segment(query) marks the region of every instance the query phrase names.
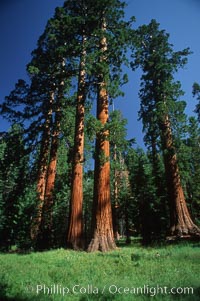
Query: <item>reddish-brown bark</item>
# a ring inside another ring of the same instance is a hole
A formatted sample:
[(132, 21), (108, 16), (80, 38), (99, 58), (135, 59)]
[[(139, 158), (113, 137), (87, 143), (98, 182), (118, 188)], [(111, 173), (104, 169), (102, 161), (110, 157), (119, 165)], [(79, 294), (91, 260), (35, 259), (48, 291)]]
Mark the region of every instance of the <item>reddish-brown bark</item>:
[(50, 247), (52, 243), (52, 232), (53, 216), (52, 218), (53, 210), (53, 193), (55, 184), (56, 174), (57, 158), (59, 139), (60, 130), (61, 114), (61, 106), (60, 102), (63, 95), (64, 82), (61, 82), (58, 91), (56, 108), (55, 115), (55, 119), (54, 123), (52, 127), (52, 131), (51, 136), (52, 134), (51, 143), (48, 168), (46, 178), (46, 184), (45, 189), (44, 202), (42, 210), (42, 214), (39, 232), (36, 244), (37, 249), (46, 249)]
[[(95, 160), (94, 183), (93, 215), (92, 218), (92, 234), (90, 243), (88, 247), (88, 252), (98, 251), (98, 250), (103, 252), (116, 249), (113, 230), (112, 215), (110, 192), (110, 147), (108, 138), (110, 133), (105, 128), (106, 123), (107, 125), (109, 114), (109, 107), (107, 86), (106, 79), (106, 70), (102, 70), (102, 74), (99, 74), (98, 92), (97, 101), (97, 119), (101, 122), (102, 126), (102, 130), (97, 134), (96, 141), (95, 152), (96, 150)], [(100, 62), (104, 64), (106, 61), (107, 41), (105, 36), (103, 36), (100, 41), (100, 52), (101, 50)], [(102, 21), (102, 33), (106, 31), (106, 23), (104, 19)]]
[(49, 109), (47, 113), (42, 139), (40, 151), (39, 162), (38, 170), (37, 187), (37, 197), (36, 214), (33, 219), (31, 227), (31, 238), (34, 242), (37, 238), (42, 218), (42, 212), (44, 201), (46, 185), (46, 181), (48, 166), (49, 153), (50, 143), (50, 130), (52, 119), (52, 104), (54, 99), (54, 95), (53, 91), (50, 95), (49, 105)]
[(173, 144), (173, 139), (172, 134), (169, 117), (166, 115), (164, 121), (160, 125), (162, 133), (161, 137), (162, 139), (162, 143), (164, 151), (164, 159), (167, 184), (169, 198), (170, 210), (170, 235), (184, 236), (185, 235), (200, 235), (200, 229), (196, 226), (192, 220), (188, 210), (181, 182), (176, 153)]
[(46, 182), (45, 194), (44, 198), (44, 202), (42, 210), (42, 214), (40, 228), (37, 243), (38, 248), (46, 249), (47, 247), (48, 249), (51, 244), (52, 240), (52, 220), (53, 198), (53, 193), (55, 184), (56, 172), (57, 159), (58, 143), (58, 132), (55, 132), (52, 138), (50, 156), (50, 160), (47, 173)]
[(83, 50), (80, 64), (79, 73), (79, 82), (77, 99), (76, 114), (75, 134), (74, 141), (73, 163), (72, 170), (71, 198), (70, 205), (69, 227), (68, 231), (67, 242), (68, 247), (75, 249), (81, 249), (84, 247), (83, 234), (83, 179), (84, 144), (84, 116), (85, 110), (84, 106), (85, 100), (85, 63), (86, 53), (84, 48), (84, 44), (86, 40), (83, 36)]
[[(109, 150), (108, 131), (104, 131), (103, 133), (98, 134), (96, 141), (96, 153), (95, 168), (94, 189), (93, 212), (92, 235), (92, 239), (89, 245), (88, 250), (90, 252), (99, 250), (104, 252), (115, 249), (116, 245), (114, 239), (112, 220), (112, 216), (110, 196), (110, 173)], [(100, 86), (98, 102), (97, 114), (97, 118), (101, 121), (102, 125), (105, 125), (108, 119), (108, 97), (104, 82)]]

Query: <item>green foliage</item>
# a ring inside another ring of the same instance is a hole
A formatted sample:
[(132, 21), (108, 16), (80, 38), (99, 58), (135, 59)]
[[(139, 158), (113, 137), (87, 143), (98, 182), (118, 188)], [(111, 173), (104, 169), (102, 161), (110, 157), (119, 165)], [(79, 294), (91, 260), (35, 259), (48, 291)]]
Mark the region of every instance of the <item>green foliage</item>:
[(84, 173), (83, 190), (83, 197), (84, 201), (83, 206), (83, 213), (84, 229), (84, 233), (85, 241), (88, 242), (89, 242), (90, 237), (91, 233), (90, 234), (91, 230), (92, 210), (93, 195), (94, 177), (94, 173), (92, 170), (88, 170)]
[(63, 178), (63, 182), (61, 187), (60, 184), (57, 178), (54, 194), (53, 218), (53, 225), (52, 229), (53, 237), (53, 243), (52, 247), (57, 248), (65, 246), (66, 242), (66, 237), (68, 222), (69, 207), (70, 199), (70, 189), (68, 185), (64, 185), (64, 180)]
[(28, 169), (28, 159), (23, 139), (23, 129), (17, 125), (13, 125), (10, 130), (5, 136), (1, 142), (1, 163), (0, 167), (1, 183), (2, 195), (0, 201), (1, 214), (0, 227), (1, 236), (2, 238), (1, 243), (1, 247), (7, 249), (17, 242), (16, 241), (20, 227), (19, 223), (20, 219), (20, 198), (24, 193), (27, 181)]
[(53, 214), (53, 226), (52, 230), (53, 236), (53, 243), (52, 247), (61, 247), (65, 246), (66, 237), (68, 221), (69, 208), (70, 196), (71, 174), (71, 161), (70, 154), (72, 146), (73, 140), (73, 136), (67, 131), (71, 130), (67, 127), (70, 125), (66, 122), (62, 129), (64, 134), (60, 142), (58, 152), (58, 159), (56, 173), (56, 178), (53, 198), (54, 200), (52, 216)]
[[(157, 170), (158, 174), (156, 174), (151, 161), (142, 149), (130, 149), (127, 155), (126, 160), (130, 176), (130, 182), (132, 194), (132, 202), (129, 207), (132, 208), (132, 221), (134, 224), (135, 230), (142, 235), (144, 245), (160, 239), (166, 233), (168, 224), (168, 219), (166, 201), (166, 195), (165, 186), (163, 182), (163, 176), (162, 167), (158, 166), (161, 171)], [(159, 178), (159, 183), (157, 182)]]
[(35, 207), (35, 201), (37, 198), (35, 187), (35, 185), (28, 184), (30, 186), (26, 185), (24, 189), (23, 194), (21, 193), (18, 200), (18, 204), (17, 206), (18, 208), (16, 224), (17, 226), (17, 232), (15, 235), (15, 241), (12, 243), (15, 243), (16, 247), (23, 250), (31, 249), (32, 245), (32, 243), (30, 235), (31, 223), (32, 220)]
[(198, 121), (200, 122), (200, 86), (199, 84), (195, 82), (193, 85), (193, 96), (195, 96), (199, 102), (196, 106), (195, 111), (197, 113), (198, 117)]
[(102, 128), (102, 125), (100, 121), (96, 119), (93, 115), (89, 114), (87, 114), (85, 122), (85, 132), (87, 136), (91, 142), (95, 140), (96, 134), (100, 132)]
[[(93, 171), (91, 171), (91, 154), (94, 148), (94, 140), (97, 134), (104, 139), (109, 139), (111, 154), (111, 188), (113, 205), (117, 199), (119, 207), (119, 219), (122, 227), (121, 232), (127, 234), (128, 228), (142, 236), (145, 243), (161, 237), (167, 229), (168, 219), (166, 204), (167, 196), (162, 153), (166, 153), (161, 140), (161, 125), (165, 117), (169, 116), (173, 134), (174, 144), (173, 152), (177, 152), (184, 189), (193, 215), (199, 220), (200, 174), (199, 140), (200, 134), (196, 119), (190, 118), (188, 125), (184, 111), (186, 103), (180, 99), (183, 95), (180, 82), (174, 80), (174, 73), (186, 64), (190, 52), (189, 48), (175, 52), (169, 41), (169, 34), (159, 28), (159, 24), (153, 19), (149, 25), (142, 25), (136, 30), (131, 29), (135, 18), (125, 21), (124, 17), (125, 2), (117, 0), (67, 0), (62, 7), (57, 8), (53, 17), (48, 21), (44, 31), (38, 40), (37, 47), (32, 53), (31, 60), (27, 66), (29, 83), (19, 79), (13, 90), (0, 107), (0, 114), (15, 124), (9, 132), (0, 136), (0, 232), (4, 238), (1, 247), (8, 249), (15, 244), (18, 248), (26, 249), (31, 247), (29, 234), (31, 221), (37, 198), (36, 191), (36, 181), (41, 155), (42, 139), (47, 136), (51, 138), (55, 133), (57, 115), (59, 115), (59, 143), (53, 211), (53, 247), (64, 246), (68, 222), (72, 160), (73, 155), (75, 118), (78, 78), (81, 56), (85, 53), (85, 127), (84, 219), (86, 240), (89, 238), (93, 184)], [(141, 103), (139, 118), (143, 121), (144, 139), (147, 150), (135, 149), (131, 146), (136, 142), (126, 138), (126, 121), (119, 110), (111, 112), (108, 123), (104, 126), (90, 113), (92, 105), (97, 96), (99, 83), (104, 79), (111, 103), (117, 97), (122, 95), (121, 86), (127, 83), (128, 77), (124, 70), (124, 66), (129, 67), (129, 50), (132, 46), (132, 70), (141, 67), (143, 71), (140, 93)], [(193, 95), (200, 101), (200, 85), (194, 82)], [(103, 58), (100, 45), (103, 37), (107, 38)], [(101, 152), (99, 158), (102, 165), (110, 159)], [(200, 121), (200, 105), (196, 104), (196, 112)], [(118, 196), (114, 192), (116, 181), (118, 186)], [(102, 30), (102, 21), (105, 21), (105, 30)], [(81, 41), (86, 38), (84, 49)]]
[(127, 123), (127, 120), (123, 118), (122, 114), (119, 110), (115, 110), (110, 113), (109, 123), (108, 125), (109, 133), (111, 164), (111, 196), (113, 208), (113, 222), (115, 230), (121, 235), (126, 234), (127, 238), (127, 242), (129, 242), (129, 231), (133, 224), (132, 214), (133, 214), (131, 203), (130, 204), (131, 195), (129, 179), (129, 176), (125, 159), (127, 153), (136, 140), (132, 139), (127, 141), (127, 131), (126, 127)]
[(135, 48), (133, 49), (132, 58), (134, 59), (131, 64), (133, 70), (140, 66), (143, 71), (141, 86), (141, 89), (139, 95), (141, 99), (141, 105), (139, 113), (139, 117), (143, 122), (144, 130), (146, 133), (147, 146), (148, 144), (148, 136), (150, 136), (154, 133), (156, 140), (160, 134), (159, 124), (162, 123), (166, 115), (169, 116), (172, 128), (173, 130), (174, 123), (178, 123), (182, 117), (185, 104), (186, 103), (178, 101), (179, 97), (184, 94), (181, 88), (180, 82), (176, 82), (174, 79), (174, 73), (177, 72), (178, 68), (183, 67), (187, 61), (187, 57), (190, 53), (189, 48), (176, 52), (173, 51), (173, 45), (169, 43), (169, 35), (163, 30), (159, 30), (159, 24), (153, 19), (150, 24), (140, 26), (135, 32)]

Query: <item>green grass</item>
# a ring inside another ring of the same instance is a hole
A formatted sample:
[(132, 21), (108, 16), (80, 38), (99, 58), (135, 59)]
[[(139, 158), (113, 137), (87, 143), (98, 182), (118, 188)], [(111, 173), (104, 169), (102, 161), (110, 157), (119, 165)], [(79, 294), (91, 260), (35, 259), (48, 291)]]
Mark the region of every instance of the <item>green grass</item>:
[[(122, 247), (115, 251), (107, 253), (95, 253), (77, 252), (61, 249), (44, 252), (37, 252), (23, 255), (17, 254), (0, 254), (0, 300), (5, 301), (18, 301), (22, 300), (45, 301), (78, 300), (82, 301), (93, 300), (109, 301), (134, 300), (138, 301), (143, 300), (181, 300), (190, 301), (200, 300), (200, 270), (199, 263), (200, 256), (198, 244), (191, 244), (170, 245), (161, 247), (149, 248), (145, 248), (134, 245), (127, 247)], [(161, 288), (166, 286), (169, 290), (173, 287), (179, 288), (190, 287), (194, 288), (193, 294), (162, 294)], [(143, 288), (146, 284), (146, 293), (139, 288), (139, 294), (134, 294), (134, 287)], [(56, 292), (51, 294), (47, 294), (47, 287), (53, 289), (55, 284)], [(62, 296), (62, 288), (69, 289), (69, 293)], [(123, 291), (122, 293), (115, 293), (116, 287)], [(154, 287), (158, 289), (158, 294), (154, 296)], [(75, 293), (71, 291), (76, 284)]]

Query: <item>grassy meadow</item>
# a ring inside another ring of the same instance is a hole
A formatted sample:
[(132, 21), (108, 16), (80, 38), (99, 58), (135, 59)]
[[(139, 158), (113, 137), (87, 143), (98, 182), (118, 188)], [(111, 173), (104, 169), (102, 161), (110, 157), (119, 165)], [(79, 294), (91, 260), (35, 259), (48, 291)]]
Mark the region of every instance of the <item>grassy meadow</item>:
[(14, 253), (8, 254), (0, 253), (0, 301), (21, 301), (23, 300), (44, 301), (78, 300), (76, 301), (97, 300), (105, 301), (114, 300), (134, 300), (138, 301), (143, 300), (181, 300), (190, 301), (200, 300), (200, 255), (198, 243), (189, 243), (145, 248), (133, 242), (130, 246), (121, 246), (118, 250), (107, 253), (102, 253), (98, 252), (94, 253), (78, 252), (62, 249), (53, 250), (45, 252), (34, 252), (27, 254)]

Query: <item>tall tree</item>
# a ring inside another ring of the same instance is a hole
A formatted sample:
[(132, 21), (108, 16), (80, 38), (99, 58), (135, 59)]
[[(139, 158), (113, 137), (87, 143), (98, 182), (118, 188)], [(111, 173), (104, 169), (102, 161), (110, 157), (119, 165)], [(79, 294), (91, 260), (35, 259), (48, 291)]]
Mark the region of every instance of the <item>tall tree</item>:
[(73, 159), (72, 176), (71, 199), (70, 206), (70, 212), (69, 227), (67, 239), (67, 244), (74, 249), (81, 249), (84, 247), (83, 234), (83, 173), (84, 151), (84, 125), (85, 105), (86, 89), (85, 76), (86, 50), (85, 48), (86, 38), (83, 32), (82, 39), (82, 54), (80, 60), (79, 72), (78, 87), (77, 97), (76, 112), (75, 132), (74, 143)]
[(32, 222), (31, 233), (31, 237), (33, 241), (36, 241), (38, 235), (41, 222), (42, 218), (42, 211), (44, 202), (46, 185), (46, 181), (48, 165), (49, 156), (50, 140), (51, 131), (52, 117), (52, 106), (54, 99), (54, 92), (51, 92), (49, 98), (49, 109), (47, 109), (47, 115), (45, 119), (44, 128), (42, 134), (38, 164), (37, 182), (37, 186), (36, 190), (37, 192), (38, 202), (35, 215)]
[[(99, 44), (98, 54), (96, 68), (94, 71), (96, 75), (97, 87), (97, 119), (101, 125), (101, 129), (97, 134), (96, 138), (95, 155), (94, 188), (93, 210), (93, 214), (91, 240), (88, 249), (89, 252), (99, 250), (103, 251), (108, 251), (116, 248), (113, 231), (110, 188), (110, 152), (108, 123), (109, 113), (109, 98), (113, 93), (114, 98), (119, 92), (120, 80), (120, 69), (124, 59), (124, 54), (126, 50), (128, 42), (128, 33), (130, 33), (130, 23), (123, 21), (123, 9), (125, 4), (120, 1), (111, 0), (109, 1), (96, 1), (95, 7), (98, 12), (99, 24), (98, 30)], [(112, 71), (115, 76), (112, 76)], [(111, 86), (112, 77), (113, 82)]]
[(64, 82), (61, 82), (58, 88), (57, 97), (57, 101), (55, 115), (55, 119), (52, 131), (51, 144), (50, 148), (48, 168), (46, 172), (45, 185), (44, 202), (42, 210), (40, 229), (39, 238), (38, 236), (37, 243), (38, 247), (43, 249), (48, 248), (52, 245), (53, 239), (52, 235), (53, 215), (53, 203), (54, 205), (53, 196), (54, 189), (55, 187), (56, 171), (58, 155), (59, 139), (61, 128), (60, 123), (61, 125), (61, 119), (62, 117), (61, 112), (63, 93), (64, 86)]
[(33, 75), (32, 83), (34, 78), (39, 79), (35, 89), (42, 86), (42, 92), (46, 97), (44, 104), (46, 103), (47, 113), (44, 119), (44, 123), (42, 139), (39, 162), (39, 171), (37, 187), (39, 194), (36, 216), (34, 219), (33, 228), (38, 247), (46, 247), (50, 246), (52, 238), (51, 231), (52, 223), (53, 193), (55, 184), (57, 160), (58, 146), (59, 137), (61, 129), (62, 111), (68, 107), (71, 103), (66, 95), (71, 85), (71, 79), (76, 72), (75, 66), (72, 67), (73, 63), (72, 52), (72, 46), (68, 42), (73, 35), (70, 25), (70, 19), (66, 18), (65, 12), (63, 8), (58, 8), (55, 13), (54, 17), (49, 20), (43, 34), (38, 41), (38, 48), (32, 54), (32, 60), (28, 67), (29, 72)]
[[(108, 130), (105, 129), (105, 125), (108, 121), (108, 116), (109, 107), (107, 85), (107, 79), (106, 81), (107, 74), (102, 72), (102, 73), (99, 77), (98, 83), (97, 110), (97, 118), (101, 123), (103, 128), (102, 132), (98, 134), (96, 141), (96, 154), (95, 167), (94, 190), (93, 231), (92, 240), (88, 248), (89, 251), (94, 251), (98, 250), (105, 251), (116, 248), (114, 240), (112, 220), (112, 214), (110, 198), (110, 166), (109, 157), (110, 153), (109, 149)], [(107, 49), (107, 41), (104, 34), (100, 40), (99, 48), (102, 53), (100, 59), (100, 63), (104, 63), (106, 61), (106, 57), (105, 53)], [(103, 16), (101, 28), (104, 33), (106, 30), (106, 21), (104, 16)]]
[(90, 7), (91, 1), (86, 0), (84, 1), (66, 1), (64, 7), (71, 19), (72, 24), (74, 24), (74, 35), (73, 39), (75, 45), (77, 61), (79, 62), (77, 83), (76, 104), (75, 128), (74, 137), (74, 142), (72, 160), (72, 169), (71, 192), (69, 219), (67, 238), (67, 246), (76, 249), (84, 249), (83, 224), (83, 175), (84, 153), (84, 127), (86, 95), (86, 80), (87, 74), (86, 74), (87, 48), (87, 41), (93, 29), (88, 26), (88, 20), (90, 20)]
[(159, 132), (161, 147), (163, 152), (165, 171), (170, 209), (170, 233), (173, 235), (194, 235), (199, 233), (199, 228), (195, 225), (190, 216), (186, 203), (180, 176), (176, 151), (174, 144), (173, 129), (173, 122), (178, 119), (178, 114), (176, 114), (177, 100), (183, 93), (180, 87), (180, 83), (175, 81), (173, 77), (178, 68), (184, 66), (187, 61), (186, 57), (189, 53), (189, 48), (182, 51), (174, 52), (172, 45), (168, 42), (169, 36), (164, 30), (159, 30), (159, 24), (153, 19), (150, 24), (139, 27), (136, 32), (138, 47), (134, 54), (135, 61), (132, 66), (141, 66), (143, 71), (142, 80), (142, 87), (140, 91), (141, 105), (141, 110), (140, 112), (147, 135), (149, 134), (150, 125), (153, 121), (156, 126), (156, 132)]
[[(50, 75), (46, 72), (50, 71), (53, 72), (53, 68), (50, 59), (50, 55), (41, 51), (39, 44), (39, 56), (36, 55), (36, 50), (33, 54), (33, 59), (28, 68), (37, 68), (37, 72), (35, 74), (31, 72), (32, 76), (32, 83), (30, 93), (30, 98), (34, 94), (40, 95), (42, 92), (44, 96), (42, 107), (43, 111), (43, 124), (39, 123), (39, 125), (42, 129), (40, 141), (40, 148), (38, 164), (37, 187), (38, 201), (36, 205), (35, 215), (33, 219), (31, 231), (31, 237), (38, 247), (41, 242), (41, 237), (46, 237), (45, 242), (49, 240), (46, 235), (42, 234), (44, 230), (43, 226), (47, 221), (47, 214), (44, 214), (44, 203), (47, 211), (51, 206), (46, 204), (52, 202), (52, 193), (54, 188), (56, 164), (59, 132), (60, 124), (60, 118), (61, 103), (58, 94), (59, 84), (58, 79), (53, 79), (56, 75), (54, 70), (54, 75)], [(44, 60), (45, 54), (48, 58), (48, 62), (49, 66), (47, 68), (47, 61)], [(34, 102), (34, 96), (31, 101)], [(58, 66), (59, 62), (57, 62)]]
[[(38, 143), (41, 139), (38, 167), (34, 168), (37, 170), (36, 175), (38, 203), (35, 213), (32, 220), (31, 235), (34, 242), (36, 240), (41, 219), (42, 209), (45, 191), (45, 185), (48, 160), (49, 156), (50, 136), (52, 120), (52, 107), (54, 100), (54, 93), (51, 88), (49, 93), (47, 90), (49, 87), (48, 81), (44, 75), (38, 73), (38, 69), (33, 71), (36, 73), (33, 77), (31, 74), (31, 82), (29, 86), (24, 80), (19, 80), (15, 87), (15, 88), (5, 100), (1, 107), (1, 114), (11, 121), (18, 123), (24, 123), (24, 132), (25, 140), (29, 147), (29, 152), (35, 152)], [(32, 162), (35, 166), (37, 164)]]
[[(92, 1), (88, 0), (80, 1), (75, 1), (69, 0), (64, 3), (63, 7), (58, 9), (53, 20), (51, 22), (52, 27), (50, 33), (57, 40), (61, 41), (65, 47), (64, 59), (65, 59), (67, 66), (73, 65), (72, 78), (73, 76), (73, 83), (77, 83), (78, 86), (76, 100), (76, 117), (75, 126), (74, 143), (72, 159), (72, 171), (71, 194), (69, 222), (69, 226), (67, 236), (67, 245), (75, 249), (83, 248), (83, 232), (82, 217), (83, 189), (82, 185), (83, 177), (83, 166), (84, 136), (84, 114), (85, 110), (86, 86), (86, 39), (90, 36), (94, 26), (93, 21), (91, 18), (91, 11), (90, 6), (92, 6)], [(77, 67), (79, 64), (79, 70), (77, 73)]]

